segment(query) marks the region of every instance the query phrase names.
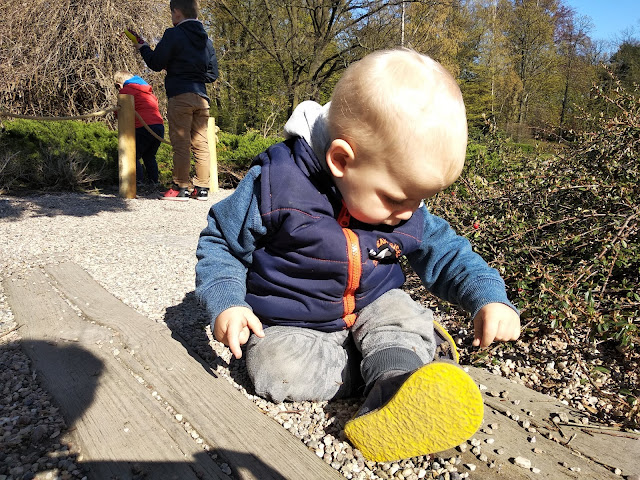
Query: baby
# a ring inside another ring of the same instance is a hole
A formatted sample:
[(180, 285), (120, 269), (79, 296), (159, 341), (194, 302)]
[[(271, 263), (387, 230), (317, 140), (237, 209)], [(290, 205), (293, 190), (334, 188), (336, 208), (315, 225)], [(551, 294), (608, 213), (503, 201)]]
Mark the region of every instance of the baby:
[(275, 402), (334, 399), (359, 394), (366, 396), (363, 406), (345, 428), (346, 437), (371, 460), (388, 461), (442, 451), (463, 442), (475, 433), (482, 420), (483, 404), (477, 385), (457, 364), (457, 353), (449, 335), (434, 320), (432, 311), (416, 303), (401, 288), (405, 280), (399, 261), (404, 256), (430, 292), (471, 312), (474, 324), (474, 347), (519, 338), (520, 317), (506, 295), (503, 279), (444, 220), (430, 213), (422, 202), (451, 185), (463, 170), (467, 137), (465, 109), (460, 91), (453, 77), (436, 61), (409, 49), (378, 51), (349, 66), (337, 84), (328, 106), (303, 101), (284, 127), (286, 140), (260, 154), (234, 194), (211, 207), (206, 228), (202, 231), (197, 250), (196, 293), (212, 318), (214, 335), (239, 359), (246, 343), (246, 365), (257, 394)]

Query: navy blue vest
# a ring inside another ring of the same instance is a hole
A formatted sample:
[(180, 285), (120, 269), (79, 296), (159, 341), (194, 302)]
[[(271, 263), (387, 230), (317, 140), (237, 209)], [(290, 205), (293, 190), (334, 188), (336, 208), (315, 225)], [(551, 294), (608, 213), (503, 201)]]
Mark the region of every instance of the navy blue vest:
[(367, 225), (349, 217), (329, 173), (325, 171), (305, 140), (296, 137), (273, 146), (256, 158), (254, 163), (261, 165), (260, 190), (260, 210), (267, 233), (257, 245), (247, 280), (247, 302), (265, 325), (283, 325), (304, 327), (324, 331), (337, 331), (351, 326), (360, 310), (389, 290), (401, 286), (405, 279), (398, 261), (400, 256), (414, 251), (419, 247), (423, 230), (423, 216), (418, 213), (396, 227)]

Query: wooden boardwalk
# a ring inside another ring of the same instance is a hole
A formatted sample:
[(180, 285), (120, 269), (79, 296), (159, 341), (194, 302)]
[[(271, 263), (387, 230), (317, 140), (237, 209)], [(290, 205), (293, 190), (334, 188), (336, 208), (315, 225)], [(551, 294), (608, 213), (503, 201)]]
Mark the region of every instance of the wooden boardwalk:
[[(21, 329), (22, 343), (41, 381), (57, 402), (81, 450), (79, 465), (91, 471), (89, 478), (214, 479), (231, 478), (220, 467), (228, 463), (233, 479), (328, 479), (344, 478), (272, 419), (261, 413), (257, 407), (225, 379), (219, 377), (166, 328), (129, 308), (106, 291), (83, 270), (73, 263), (63, 263), (5, 279), (4, 285), (11, 308)], [(619, 467), (624, 475), (640, 474), (635, 464), (640, 451), (640, 438), (571, 424), (557, 425), (550, 420), (561, 411), (573, 419), (580, 415), (551, 398), (477, 369), (470, 370), (478, 383), (485, 385), (485, 425), (500, 424), (500, 429), (492, 433), (479, 432), (476, 436), (482, 443), (484, 452), (496, 460), (496, 468), (490, 468), (468, 450), (462, 454), (464, 463), (478, 465), (471, 478), (520, 479), (534, 478), (565, 479), (575, 478), (620, 479), (612, 470)], [(513, 459), (518, 456), (527, 457), (539, 472), (515, 465)], [(217, 456), (216, 461), (202, 449), (201, 442), (209, 444)], [(528, 431), (521, 425), (524, 420), (529, 421), (535, 432)], [(495, 397), (492, 393), (509, 391), (508, 398)], [(495, 440), (491, 447), (484, 441), (490, 437)], [(189, 430), (183, 427), (184, 420), (190, 424)]]
[(44, 384), (57, 401), (68, 424), (73, 425), (83, 460), (80, 465), (88, 467), (95, 479), (128, 478), (142, 474), (154, 479), (225, 479), (229, 478), (174, 417), (180, 414), (197, 433), (231, 468), (235, 477), (243, 479), (320, 479), (343, 478), (275, 421), (261, 413), (257, 407), (223, 378), (218, 377), (188, 352), (187, 347), (172, 337), (168, 329), (129, 308), (106, 291), (76, 264), (67, 263), (47, 268), (46, 272), (34, 270), (24, 278), (5, 281), (6, 292), (13, 312), (19, 324), (25, 350)]

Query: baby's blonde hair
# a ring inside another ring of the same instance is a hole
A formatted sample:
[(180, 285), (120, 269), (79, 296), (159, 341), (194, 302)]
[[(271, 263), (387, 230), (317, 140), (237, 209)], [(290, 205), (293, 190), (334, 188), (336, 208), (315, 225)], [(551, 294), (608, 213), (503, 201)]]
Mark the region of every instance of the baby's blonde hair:
[(374, 52), (348, 67), (334, 89), (329, 110), (328, 123), (331, 140), (339, 138), (347, 141), (358, 155), (362, 155), (366, 158), (386, 158), (390, 160), (406, 157), (417, 149), (428, 150), (424, 162), (434, 159), (446, 159), (447, 165), (442, 165), (443, 188), (454, 182), (462, 170), (466, 148), (467, 134), (465, 109), (460, 90), (455, 80), (447, 70), (431, 58), (409, 49), (402, 48)]
[(123, 85), (125, 81), (133, 77), (131, 73), (127, 71), (119, 70), (114, 73), (114, 81), (116, 84)]

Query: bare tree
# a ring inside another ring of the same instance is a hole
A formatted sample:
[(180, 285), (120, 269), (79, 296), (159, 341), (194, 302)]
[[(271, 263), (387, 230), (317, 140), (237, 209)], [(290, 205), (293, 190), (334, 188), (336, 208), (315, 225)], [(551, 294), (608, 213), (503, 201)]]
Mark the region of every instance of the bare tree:
[(548, 73), (555, 70), (555, 49), (553, 41), (554, 27), (554, 16), (558, 6), (558, 0), (513, 0), (513, 8), (508, 2), (504, 4), (507, 10), (504, 26), (512, 60), (517, 74), (521, 83), (521, 89), (518, 96), (517, 117), (517, 124), (523, 124), (526, 119), (528, 106), (533, 95), (542, 89), (548, 79)]
[(287, 0), (283, 3), (270, 0), (258, 0), (254, 2), (245, 2), (233, 0), (218, 0), (214, 3), (221, 9), (223, 14), (241, 26), (257, 47), (262, 50), (277, 67), (283, 81), (289, 115), (302, 98), (317, 98), (322, 87), (334, 74), (367, 51), (366, 40), (370, 39), (370, 22), (376, 23), (380, 15), (386, 15), (384, 25), (388, 28), (391, 18), (395, 21), (398, 34), (395, 39), (383, 36), (378, 28), (377, 39), (383, 38), (387, 46), (400, 44), (400, 19), (402, 0)]
[[(556, 42), (561, 58), (560, 68), (564, 83), (559, 120), (559, 128), (563, 130), (567, 122), (567, 112), (571, 103), (571, 88), (580, 86), (581, 91), (587, 91), (593, 80), (585, 67), (592, 66), (586, 61), (588, 57), (587, 52), (591, 51), (591, 41), (587, 33), (594, 27), (589, 17), (576, 17), (575, 13), (571, 8), (561, 5), (556, 14), (557, 21)], [(586, 81), (588, 85), (579, 85)]]

